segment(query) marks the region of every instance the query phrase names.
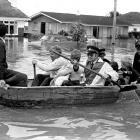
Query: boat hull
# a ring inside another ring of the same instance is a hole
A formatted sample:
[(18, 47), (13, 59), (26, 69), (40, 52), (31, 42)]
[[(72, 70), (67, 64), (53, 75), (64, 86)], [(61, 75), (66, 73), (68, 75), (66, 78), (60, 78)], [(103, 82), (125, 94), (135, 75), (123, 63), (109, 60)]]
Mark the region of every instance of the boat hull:
[(0, 88), (0, 104), (3, 105), (11, 107), (32, 107), (43, 106), (41, 107), (59, 106), (84, 105), (92, 105), (99, 104), (112, 103), (117, 101), (119, 97), (119, 91), (118, 87), (114, 86), (108, 87), (86, 87), (82, 86), (72, 87), (67, 87), (63, 86), (65, 87), (10, 87), (6, 90), (2, 88)]

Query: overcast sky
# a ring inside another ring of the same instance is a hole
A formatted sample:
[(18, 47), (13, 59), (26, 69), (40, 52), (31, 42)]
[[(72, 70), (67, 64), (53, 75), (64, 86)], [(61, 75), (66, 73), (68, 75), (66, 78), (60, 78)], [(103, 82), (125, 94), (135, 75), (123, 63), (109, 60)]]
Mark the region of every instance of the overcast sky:
[[(11, 2), (18, 8), (23, 11), (26, 15), (31, 16), (41, 11), (52, 12), (68, 13), (72, 13), (76, 14), (78, 13), (82, 14), (95, 15), (106, 16), (111, 11), (113, 11), (114, 7), (114, 0), (8, 0)], [(140, 0), (117, 0), (117, 11), (122, 14), (132, 11), (135, 12), (140, 12)]]

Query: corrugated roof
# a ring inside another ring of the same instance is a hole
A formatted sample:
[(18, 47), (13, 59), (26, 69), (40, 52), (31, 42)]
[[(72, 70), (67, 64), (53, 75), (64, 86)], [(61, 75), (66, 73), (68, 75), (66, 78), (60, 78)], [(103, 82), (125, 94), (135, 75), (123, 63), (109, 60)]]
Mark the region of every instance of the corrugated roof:
[(62, 13), (48, 12), (40, 12), (46, 15), (48, 15), (60, 21), (65, 22), (75, 22), (77, 18), (78, 17), (74, 14)]
[(12, 6), (10, 2), (7, 0), (0, 0), (0, 17), (7, 17), (22, 18), (30, 18), (28, 16), (18, 9)]
[(123, 20), (129, 22), (131, 24), (140, 24), (140, 13), (138, 12), (130, 12), (125, 14), (124, 14), (120, 16), (119, 17), (120, 20)]
[(17, 9), (16, 8), (14, 9), (5, 10), (4, 8), (4, 10), (0, 8), (0, 17), (8, 17), (21, 18), (28, 18), (28, 16), (24, 14), (24, 13)]
[[(47, 12), (40, 12), (41, 15), (41, 13), (47, 16), (49, 16), (61, 22), (74, 22), (79, 21), (84, 24), (93, 25), (105, 25), (112, 26), (113, 24), (113, 18), (102, 16), (85, 15), (79, 15), (79, 16), (75, 14), (63, 13)], [(128, 26), (131, 24), (129, 23), (119, 19), (117, 19), (117, 24), (119, 27), (119, 25), (124, 26)], [(37, 15), (34, 17), (33, 15), (32, 19), (36, 17)]]

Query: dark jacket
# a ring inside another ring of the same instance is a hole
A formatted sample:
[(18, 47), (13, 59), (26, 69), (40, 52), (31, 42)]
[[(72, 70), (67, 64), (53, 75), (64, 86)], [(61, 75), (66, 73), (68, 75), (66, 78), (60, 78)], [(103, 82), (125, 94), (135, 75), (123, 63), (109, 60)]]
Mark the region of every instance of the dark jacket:
[[(86, 63), (86, 67), (93, 70), (98, 73), (104, 64), (104, 62), (96, 62), (94, 65), (91, 61), (87, 61)], [(84, 70), (86, 81), (85, 83), (87, 84), (91, 84), (96, 75), (96, 74), (86, 69), (84, 69)]]
[(5, 68), (6, 70), (8, 66), (6, 60), (6, 46), (2, 39), (0, 39), (0, 80), (3, 79)]
[(134, 57), (133, 66), (133, 68), (139, 72), (140, 74), (140, 56), (137, 52)]
[[(136, 51), (135, 57), (134, 55), (133, 68), (136, 72), (137, 70), (137, 74), (138, 72), (140, 75), (140, 56)], [(137, 80), (138, 76), (139, 78), (138, 74), (137, 75), (134, 71), (133, 73), (133, 81)]]

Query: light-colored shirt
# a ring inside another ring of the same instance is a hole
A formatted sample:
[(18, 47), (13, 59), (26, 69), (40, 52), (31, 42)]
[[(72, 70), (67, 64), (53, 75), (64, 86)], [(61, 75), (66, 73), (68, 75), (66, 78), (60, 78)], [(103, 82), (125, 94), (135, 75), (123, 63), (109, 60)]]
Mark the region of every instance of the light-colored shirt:
[(84, 71), (84, 69), (83, 68), (79, 66), (79, 68), (77, 72), (76, 73), (73, 69), (73, 64), (69, 63), (68, 62), (67, 66), (62, 68), (57, 74), (57, 76), (54, 82), (54, 85), (57, 86), (61, 86), (64, 81), (70, 79), (72, 81), (78, 80), (81, 81), (81, 77), (82, 78), (81, 76), (84, 76), (82, 75)]
[[(99, 73), (100, 74), (104, 76), (106, 78), (110, 76), (112, 77), (110, 78), (114, 81), (117, 81), (119, 77), (118, 73), (116, 71), (112, 70), (114, 69), (110, 66), (111, 65), (106, 62), (104, 62), (104, 64), (100, 70)], [(105, 82), (105, 80), (99, 76), (97, 74), (90, 85), (93, 86), (103, 86)], [(103, 62), (103, 61), (100, 57), (98, 61), (99, 62)]]
[(64, 76), (69, 74), (69, 78), (73, 81), (76, 80), (80, 80), (81, 76), (81, 75), (84, 71), (84, 68), (83, 68), (79, 66), (79, 68), (77, 72), (76, 73), (73, 69), (73, 64), (69, 63), (67, 66), (60, 70), (57, 74), (57, 76)]
[(41, 70), (45, 71), (50, 74), (51, 77), (55, 77), (53, 76), (57, 75), (58, 72), (62, 70), (60, 69), (64, 69), (64, 67), (66, 67), (69, 62), (67, 62), (69, 61), (61, 57), (60, 57), (56, 59), (50, 63), (45, 65), (41, 63), (38, 62), (37, 65)]

